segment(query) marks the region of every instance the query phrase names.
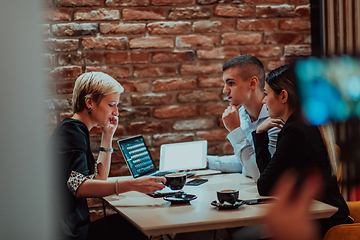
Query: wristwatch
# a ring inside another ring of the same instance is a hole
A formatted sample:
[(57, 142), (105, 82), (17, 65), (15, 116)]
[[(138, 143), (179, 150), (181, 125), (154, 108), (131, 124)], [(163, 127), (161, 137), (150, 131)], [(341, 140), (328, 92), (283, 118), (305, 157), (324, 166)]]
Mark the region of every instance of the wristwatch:
[(112, 152), (114, 151), (113, 148), (108, 148), (100, 147), (100, 151), (109, 152), (113, 153)]

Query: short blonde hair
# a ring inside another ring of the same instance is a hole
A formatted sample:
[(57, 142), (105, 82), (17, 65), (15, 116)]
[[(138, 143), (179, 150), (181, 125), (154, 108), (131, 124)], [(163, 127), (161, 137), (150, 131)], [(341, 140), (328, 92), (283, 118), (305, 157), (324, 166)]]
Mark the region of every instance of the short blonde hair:
[(73, 111), (74, 113), (83, 111), (86, 107), (85, 98), (90, 97), (98, 105), (105, 96), (113, 93), (117, 93), (121, 94), (124, 90), (120, 83), (113, 78), (107, 74), (100, 72), (88, 72), (79, 76), (75, 82), (72, 99), (73, 104)]

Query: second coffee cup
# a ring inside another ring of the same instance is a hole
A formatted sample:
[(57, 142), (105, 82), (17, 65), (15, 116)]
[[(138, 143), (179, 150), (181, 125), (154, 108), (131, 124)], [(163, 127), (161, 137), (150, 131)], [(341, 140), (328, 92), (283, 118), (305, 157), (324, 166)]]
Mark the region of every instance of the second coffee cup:
[(183, 188), (186, 182), (186, 174), (182, 173), (175, 173), (173, 174), (169, 174), (165, 175), (166, 181), (165, 185), (169, 187), (170, 189), (175, 190), (179, 190)]
[(217, 192), (217, 196), (218, 200), (222, 205), (225, 202), (227, 202), (231, 204), (235, 204), (237, 201), (239, 196), (239, 192), (238, 190), (228, 189), (224, 189), (222, 190), (218, 190)]

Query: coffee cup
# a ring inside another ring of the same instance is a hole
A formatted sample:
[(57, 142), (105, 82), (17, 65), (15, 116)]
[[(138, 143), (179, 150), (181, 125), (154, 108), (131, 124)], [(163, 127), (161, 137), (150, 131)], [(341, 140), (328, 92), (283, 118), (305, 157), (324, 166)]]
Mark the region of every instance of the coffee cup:
[(165, 185), (169, 187), (170, 189), (175, 190), (179, 190), (183, 188), (186, 182), (186, 174), (184, 173), (172, 173), (174, 174), (169, 174), (165, 175), (166, 181)]
[(217, 196), (218, 200), (222, 205), (225, 202), (227, 202), (231, 204), (235, 204), (238, 199), (239, 195), (239, 191), (238, 190), (230, 189), (222, 189), (217, 191)]

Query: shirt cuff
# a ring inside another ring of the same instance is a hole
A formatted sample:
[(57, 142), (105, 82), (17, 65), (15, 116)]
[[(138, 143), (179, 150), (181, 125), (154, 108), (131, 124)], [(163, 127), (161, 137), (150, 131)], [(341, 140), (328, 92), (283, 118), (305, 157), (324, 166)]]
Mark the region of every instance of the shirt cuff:
[(71, 192), (76, 196), (77, 191), (81, 184), (87, 180), (90, 179), (94, 179), (98, 173), (97, 163), (96, 165), (95, 163), (95, 170), (94, 174), (87, 176), (75, 171), (72, 171), (68, 179), (67, 184), (68, 187)]
[(246, 137), (242, 129), (240, 128), (242, 127), (239, 127), (237, 128), (232, 131), (227, 135), (227, 139), (229, 140), (233, 147), (234, 146), (236, 146), (234, 145), (241, 143), (245, 138), (246, 140)]

